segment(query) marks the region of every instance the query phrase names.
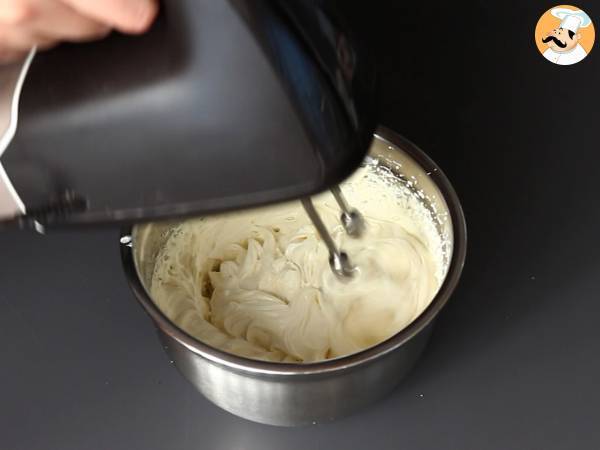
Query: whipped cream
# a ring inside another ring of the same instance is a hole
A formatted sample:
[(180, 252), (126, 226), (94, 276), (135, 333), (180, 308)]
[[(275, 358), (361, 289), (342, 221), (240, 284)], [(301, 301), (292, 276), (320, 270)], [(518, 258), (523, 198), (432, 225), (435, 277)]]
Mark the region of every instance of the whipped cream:
[(378, 175), (374, 167), (368, 165), (359, 170), (341, 186), (349, 203), (364, 215), (366, 226), (364, 235), (357, 239), (347, 236), (340, 222), (340, 211), (330, 193), (314, 197), (314, 203), (338, 246), (348, 253), (359, 272), (350, 281), (341, 281), (330, 270), (327, 250), (299, 202), (294, 202), (186, 221), (173, 228), (157, 259), (151, 286), (151, 294), (158, 307), (178, 326), (202, 342), (230, 353), (256, 359), (281, 362), (312, 362), (348, 355), (378, 344), (403, 329), (423, 311), (435, 296), (444, 274), (441, 240), (431, 216), (415, 193)]

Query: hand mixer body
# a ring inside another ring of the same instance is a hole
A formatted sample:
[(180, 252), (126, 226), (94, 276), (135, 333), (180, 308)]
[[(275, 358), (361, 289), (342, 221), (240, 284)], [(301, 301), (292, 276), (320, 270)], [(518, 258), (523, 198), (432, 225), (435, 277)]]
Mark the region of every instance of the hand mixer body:
[(215, 212), (304, 197), (330, 187), (348, 176), (360, 163), (369, 145), (376, 123), (373, 112), (374, 75), (366, 52), (356, 44), (338, 9), (332, 8), (327, 1), (171, 0), (163, 4), (163, 14), (148, 35), (134, 38), (116, 35), (95, 44), (67, 45), (34, 57), (28, 70), (21, 66), (22, 89), (17, 100), (19, 84), (14, 74), (11, 101), (18, 101), (18, 124), (12, 137), (0, 126), (0, 133), (5, 133), (0, 156), (0, 223), (22, 227), (127, 222)]

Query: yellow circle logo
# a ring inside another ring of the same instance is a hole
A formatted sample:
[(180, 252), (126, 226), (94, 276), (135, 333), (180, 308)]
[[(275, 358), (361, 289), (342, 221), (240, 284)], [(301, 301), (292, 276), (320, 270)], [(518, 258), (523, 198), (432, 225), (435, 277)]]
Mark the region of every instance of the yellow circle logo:
[(595, 38), (595, 30), (591, 18), (582, 10), (572, 5), (559, 5), (548, 10), (540, 17), (535, 30), (535, 42), (540, 53), (550, 62), (560, 65), (570, 65), (580, 62), (591, 52)]

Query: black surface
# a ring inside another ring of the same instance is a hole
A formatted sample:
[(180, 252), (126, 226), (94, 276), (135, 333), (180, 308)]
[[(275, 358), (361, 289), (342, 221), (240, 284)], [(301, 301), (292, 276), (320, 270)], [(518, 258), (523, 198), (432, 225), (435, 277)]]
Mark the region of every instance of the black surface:
[[(431, 154), (446, 171), (462, 199), (469, 227), (470, 247), (462, 283), (440, 317), (423, 360), (393, 395), (366, 411), (343, 420), (302, 429), (279, 429), (250, 423), (223, 412), (198, 395), (169, 364), (154, 335), (152, 327), (128, 291), (120, 268), (116, 230), (42, 236), (13, 233), (0, 234), (0, 354), (2, 358), (0, 392), (0, 447), (8, 449), (304, 449), (545, 449), (596, 449), (600, 447), (600, 391), (600, 283), (598, 181), (600, 130), (598, 115), (600, 52), (598, 47), (578, 66), (557, 67), (541, 58), (533, 44), (533, 30), (539, 15), (552, 4), (471, 2), (443, 7), (392, 6), (391, 2), (363, 15), (373, 41), (381, 44), (379, 53), (386, 96), (382, 101), (385, 124), (402, 132)], [(579, 3), (599, 25), (600, 9), (590, 1)], [(427, 50), (419, 53), (416, 42)]]

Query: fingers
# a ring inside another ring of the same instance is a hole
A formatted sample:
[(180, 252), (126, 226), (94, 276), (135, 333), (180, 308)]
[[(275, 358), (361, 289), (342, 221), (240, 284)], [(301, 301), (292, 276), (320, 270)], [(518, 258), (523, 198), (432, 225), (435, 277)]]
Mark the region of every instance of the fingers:
[(145, 32), (150, 26), (156, 17), (158, 10), (158, 0), (104, 0), (100, 1), (94, 0), (60, 0), (64, 3), (81, 14), (108, 26), (116, 29), (122, 32), (136, 34)]
[[(46, 47), (48, 42), (65, 40), (72, 41), (86, 41), (95, 39), (105, 36), (110, 31), (110, 27), (83, 16), (61, 2), (54, 0), (20, 0), (16, 2), (20, 5), (15, 14), (14, 10), (11, 15), (5, 13), (4, 32), (20, 42), (28, 41), (29, 47), (36, 45), (40, 47)], [(0, 8), (0, 23), (2, 23), (2, 8)], [(8, 1), (0, 0), (0, 4)], [(6, 22), (7, 15), (10, 19)]]
[(110, 27), (80, 14), (68, 6), (59, 1), (49, 0), (36, 0), (37, 6), (37, 14), (31, 21), (30, 26), (38, 36), (45, 36), (51, 39), (81, 42), (97, 39), (106, 36), (110, 31)]
[(43, 49), (51, 47), (62, 41), (82, 42), (101, 38), (107, 35), (113, 28), (125, 33), (139, 34), (147, 30), (154, 20), (158, 11), (158, 0), (0, 0), (0, 63), (21, 58), (33, 46)]
[(35, 13), (34, 9), (31, 6), (28, 1), (8, 0), (0, 0), (0, 23), (7, 25), (16, 26), (28, 21)]
[(21, 58), (34, 46), (43, 49), (50, 48), (62, 40), (77, 41), (85, 41), (102, 37), (110, 31), (109, 27), (79, 14), (71, 8), (56, 0), (0, 0), (0, 59), (3, 63)]

